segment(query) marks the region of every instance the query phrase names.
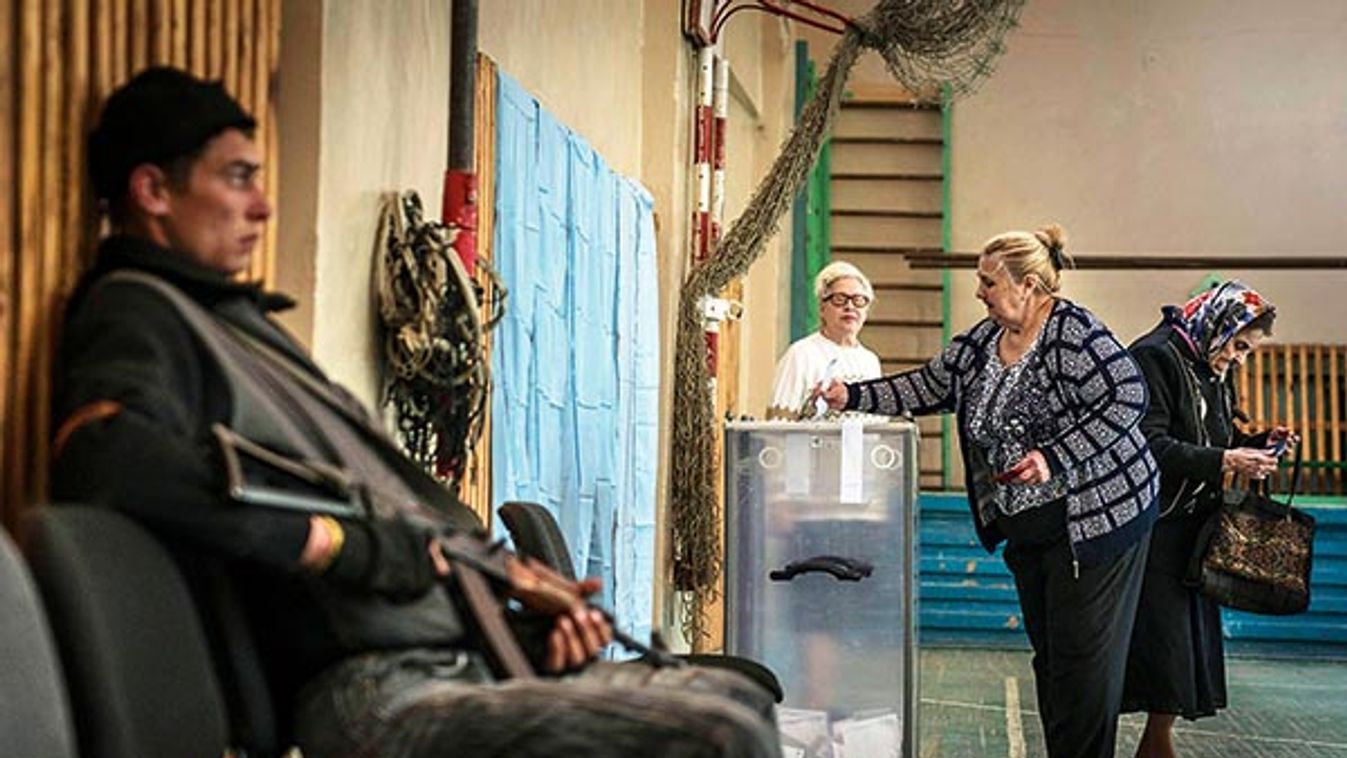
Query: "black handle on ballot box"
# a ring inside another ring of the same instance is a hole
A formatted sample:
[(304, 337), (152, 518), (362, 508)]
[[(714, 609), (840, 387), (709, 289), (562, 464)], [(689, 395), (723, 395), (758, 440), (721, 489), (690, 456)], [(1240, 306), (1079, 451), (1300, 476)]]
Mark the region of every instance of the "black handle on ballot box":
[(810, 573), (828, 573), (838, 580), (855, 582), (870, 576), (874, 567), (869, 563), (859, 559), (828, 555), (821, 555), (787, 564), (784, 568), (771, 571), (768, 577), (773, 581), (791, 581), (798, 575)]

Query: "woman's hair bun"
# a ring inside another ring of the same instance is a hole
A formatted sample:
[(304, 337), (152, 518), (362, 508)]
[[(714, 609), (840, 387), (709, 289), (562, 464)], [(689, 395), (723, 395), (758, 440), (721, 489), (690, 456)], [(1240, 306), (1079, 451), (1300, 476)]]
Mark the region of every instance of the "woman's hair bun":
[(1065, 230), (1058, 223), (1048, 223), (1037, 230), (1034, 235), (1046, 249), (1054, 269), (1059, 271), (1067, 267), (1067, 260), (1065, 255), (1066, 235)]

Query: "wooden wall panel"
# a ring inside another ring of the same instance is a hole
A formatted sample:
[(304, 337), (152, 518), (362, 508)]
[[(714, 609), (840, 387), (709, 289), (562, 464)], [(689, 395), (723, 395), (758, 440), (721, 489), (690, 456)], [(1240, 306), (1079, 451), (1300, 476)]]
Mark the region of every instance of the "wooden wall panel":
[(129, 64), (132, 70), (142, 70), (150, 65), (150, 44), (152, 37), (150, 7), (150, 0), (130, 0), (130, 17), (126, 32), (129, 51)]
[[(14, 139), (16, 79), (17, 19), (13, 0), (0, 0), (0, 179), (11, 187), (15, 172), (16, 145)], [(11, 365), (10, 361), (15, 323), (14, 319), (16, 260), (13, 255), (0, 255), (0, 435), (9, 428), (12, 411), (16, 398), (11, 392)], [(0, 246), (9, 250), (18, 250), (15, 225), (17, 192), (0, 192)], [(0, 447), (0, 498), (9, 490), (7, 445)]]
[(63, 118), (64, 134), (62, 176), (63, 189), (61, 227), (63, 234), (60, 260), (57, 271), (59, 291), (68, 292), (73, 288), (92, 242), (91, 201), (86, 200), (89, 195), (80, 179), (85, 166), (85, 139), (93, 103), (93, 82), (91, 73), (90, 4), (84, 0), (66, 0), (67, 22), (65, 32), (66, 68), (64, 82), (65, 93)]
[[(1346, 495), (1343, 452), (1347, 441), (1347, 345), (1301, 344), (1269, 345), (1255, 352), (1236, 377), (1241, 406), (1250, 417), (1249, 429), (1260, 430), (1283, 424), (1302, 435), (1302, 457), (1306, 464), (1299, 489), (1301, 494)], [(1289, 486), (1289, 471), (1283, 469), (1273, 481), (1274, 490), (1284, 492)]]
[[(62, 72), (65, 52), (62, 47), (63, 8), (60, 2), (44, 2), (43, 6), (42, 67), (41, 152), (35, 156), (41, 163), (39, 174), (42, 207), (39, 254), (32, 289), (25, 295), (34, 301), (34, 320), (30, 328), (30, 359), (23, 364), (30, 373), (30, 390), (24, 397), (30, 400), (29, 407), (48, 407), (50, 388), (49, 376), (53, 341), (52, 333), (54, 296), (57, 290), (62, 252), (62, 203), (64, 196), (61, 170), (64, 141)], [(32, 446), (48, 438), (48, 414), (42, 413), (29, 418)], [(46, 490), (46, 466), (30, 468), (31, 488), (39, 493)]]
[(171, 0), (171, 52), (170, 63), (175, 66), (185, 68), (189, 66), (188, 55), (187, 32), (189, 21), (187, 0)]
[(172, 0), (152, 0), (152, 5), (149, 10), (150, 20), (150, 51), (149, 58), (151, 65), (170, 65), (172, 53)]
[(209, 0), (206, 4), (206, 30), (205, 34), (206, 52), (204, 75), (213, 79), (222, 78), (223, 65), (224, 27), (224, 7), (226, 0)]
[(194, 71), (201, 72), (206, 70), (207, 54), (207, 10), (208, 0), (189, 0), (187, 37), (188, 41), (188, 69)]
[(223, 10), (223, 17), (221, 41), (222, 49), (221, 57), (222, 65), (219, 76), (224, 82), (226, 87), (232, 92), (238, 92), (238, 52), (237, 48), (239, 29), (239, 0), (222, 0)]
[[(490, 262), (493, 258), (494, 224), (494, 189), (496, 145), (496, 66), (488, 56), (478, 54), (474, 114), (475, 147), (474, 154), (478, 194), (477, 259)], [(479, 438), (469, 454), (459, 494), (461, 500), (475, 511), (484, 525), (492, 524), (491, 439), (491, 406), (488, 400)], [(491, 282), (478, 268), (476, 279), (479, 286), (492, 297)], [(490, 363), (492, 341), (488, 339), (483, 358)], [(483, 307), (483, 319), (489, 317), (489, 308)]]
[(23, 501), (30, 493), (29, 447), (32, 443), (29, 417), (31, 409), (27, 399), (31, 395), (33, 352), (37, 331), (36, 281), (42, 252), (40, 221), (42, 217), (41, 156), (43, 148), (41, 135), (42, 95), (42, 3), (38, 0), (20, 0), (18, 7), (18, 42), (17, 113), (18, 145), (14, 158), (18, 201), (17, 224), (18, 229), (17, 244), (14, 248), (16, 276), (14, 289), (12, 333), (7, 336), (11, 372), (8, 390), (11, 411), (5, 431), (4, 458), (6, 477), (5, 506)]
[[(59, 331), (58, 313), (94, 250), (99, 225), (86, 180), (86, 134), (103, 99), (115, 88), (148, 65), (177, 65), (212, 79), (227, 73), (227, 87), (258, 117), (257, 139), (268, 164), (264, 175), (269, 196), (276, 198), (276, 133), (273, 80), (279, 60), (280, 0), (0, 0), (0, 180), (9, 189), (0, 200), (0, 237), (7, 252), (0, 261), (0, 521), (11, 527), (21, 507), (45, 496), (53, 350)], [(275, 237), (273, 224), (250, 269), (254, 278), (271, 278)]]

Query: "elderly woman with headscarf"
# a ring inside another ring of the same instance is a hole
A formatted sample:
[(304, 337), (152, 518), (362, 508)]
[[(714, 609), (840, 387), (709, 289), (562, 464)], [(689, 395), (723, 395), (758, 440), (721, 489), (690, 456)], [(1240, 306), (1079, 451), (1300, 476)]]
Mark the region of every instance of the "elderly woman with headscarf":
[(1160, 324), (1129, 347), (1149, 386), (1150, 405), (1141, 425), (1161, 472), (1160, 519), (1153, 531), (1127, 669), (1124, 711), (1148, 711), (1148, 721), (1136, 754), (1140, 758), (1174, 758), (1171, 730), (1177, 716), (1193, 719), (1211, 715), (1227, 705), (1220, 612), (1216, 604), (1182, 582), (1200, 527), (1221, 504), (1223, 476), (1233, 473), (1259, 480), (1275, 470), (1278, 459), (1266, 448), (1283, 440), (1292, 445), (1297, 438), (1283, 427), (1251, 437), (1237, 429), (1233, 372), (1270, 334), (1276, 309), (1256, 292), (1238, 281), (1227, 281), (1190, 300), (1182, 307), (1164, 306)]
[(1158, 472), (1139, 426), (1148, 398), (1139, 368), (1108, 328), (1086, 309), (1058, 295), (1065, 259), (1063, 230), (1054, 223), (1034, 232), (1009, 232), (990, 239), (978, 259), (978, 295), (989, 316), (958, 336), (925, 367), (853, 385), (834, 382), (820, 392), (832, 408), (894, 415), (954, 412), (965, 465), (965, 482), (975, 527), (988, 552), (1006, 540), (1004, 558), (1015, 578), (1025, 626), (1031, 642), (1039, 709), (1049, 753), (1054, 758), (1113, 757), (1124, 670), (1158, 488)]

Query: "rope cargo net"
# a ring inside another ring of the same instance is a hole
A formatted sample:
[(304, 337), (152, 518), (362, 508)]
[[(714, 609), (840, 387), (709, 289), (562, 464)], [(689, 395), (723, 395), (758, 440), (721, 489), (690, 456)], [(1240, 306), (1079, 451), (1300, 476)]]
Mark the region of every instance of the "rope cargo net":
[(481, 433), (491, 385), (486, 338), (503, 314), (506, 291), (488, 265), (478, 258), (477, 269), (489, 282), (485, 317), (480, 304), (484, 299), (452, 248), (457, 228), (424, 218), (421, 200), (415, 192), (387, 196), (381, 216), (379, 238), (383, 249), (376, 281), (386, 369), (384, 400), (395, 409), (397, 427), (409, 457), (438, 478), (455, 487), (463, 476), (469, 452)]
[(719, 538), (720, 514), (716, 491), (717, 439), (701, 307), (702, 299), (717, 296), (731, 281), (747, 273), (806, 180), (836, 116), (848, 75), (864, 48), (880, 53), (890, 73), (911, 92), (924, 99), (952, 98), (968, 94), (991, 73), (1008, 31), (1014, 27), (1024, 0), (881, 0), (866, 14), (839, 26), (841, 36), (812, 100), (807, 103), (783, 149), (744, 210), (710, 256), (692, 269), (681, 287), (676, 335), (669, 499), (675, 589), (686, 594), (680, 610), (682, 632), (695, 646), (708, 636), (708, 609), (718, 596), (721, 565)]

